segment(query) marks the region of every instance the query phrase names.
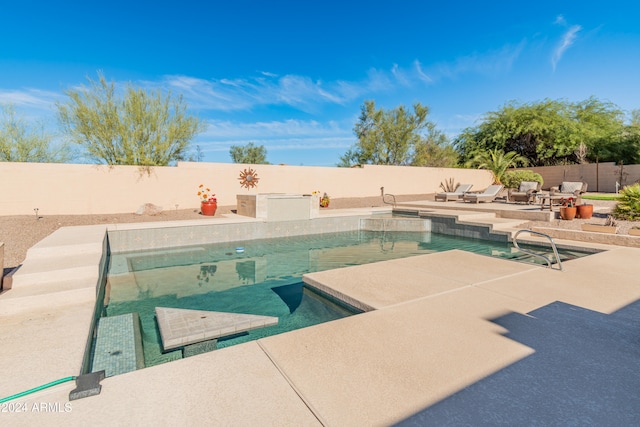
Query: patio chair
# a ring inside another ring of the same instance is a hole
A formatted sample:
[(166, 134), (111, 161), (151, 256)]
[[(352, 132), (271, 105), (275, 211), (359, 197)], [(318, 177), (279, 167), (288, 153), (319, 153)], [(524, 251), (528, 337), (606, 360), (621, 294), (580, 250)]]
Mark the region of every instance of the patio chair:
[(464, 202), (473, 202), (477, 203), (482, 202), (492, 202), (498, 195), (502, 189), (504, 185), (490, 185), (481, 193), (466, 193), (462, 198)]
[(534, 203), (536, 193), (540, 191), (541, 187), (540, 183), (536, 181), (522, 181), (517, 191), (514, 189), (509, 189), (508, 194), (508, 201), (517, 202), (523, 202), (529, 204)]
[(581, 200), (581, 195), (587, 191), (588, 182), (577, 182), (565, 181), (559, 186), (555, 186), (550, 188), (550, 194), (565, 196), (565, 198), (573, 197), (576, 198), (576, 204), (580, 204)]
[(458, 200), (467, 192), (472, 188), (472, 184), (459, 184), (453, 192), (444, 192), (438, 193), (434, 196), (436, 201), (443, 201)]

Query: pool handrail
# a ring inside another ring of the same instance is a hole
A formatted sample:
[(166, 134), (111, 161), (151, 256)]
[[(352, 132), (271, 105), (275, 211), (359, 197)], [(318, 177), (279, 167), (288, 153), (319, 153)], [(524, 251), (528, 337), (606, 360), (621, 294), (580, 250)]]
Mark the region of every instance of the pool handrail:
[(545, 237), (549, 240), (555, 256), (556, 262), (559, 268), (559, 271), (563, 271), (562, 263), (558, 253), (556, 245), (552, 237), (546, 234), (539, 232), (527, 229), (517, 231), (513, 237), (513, 243), (515, 248), (523, 252), (535, 257), (541, 258), (546, 261), (548, 268), (553, 269), (552, 263), (550, 259), (545, 256), (526, 249), (521, 248), (518, 244), (517, 239), (521, 233), (526, 232), (540, 236)]

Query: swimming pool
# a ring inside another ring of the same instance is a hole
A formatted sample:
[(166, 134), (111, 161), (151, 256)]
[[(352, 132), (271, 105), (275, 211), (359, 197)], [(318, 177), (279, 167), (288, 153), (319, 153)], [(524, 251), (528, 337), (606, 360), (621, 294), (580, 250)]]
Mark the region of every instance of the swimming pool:
[[(455, 249), (460, 249), (486, 255), (512, 258), (518, 255), (508, 243), (464, 238), (426, 232), (380, 232), (359, 230), (355, 231), (229, 242), (160, 250), (111, 254), (108, 285), (101, 318), (115, 317), (134, 312), (139, 320), (139, 351), (146, 367), (182, 358), (187, 355), (238, 344), (352, 315), (358, 311), (337, 301), (330, 300), (303, 285), (301, 278), (306, 273)], [(188, 346), (164, 351), (155, 311), (156, 307), (246, 314), (276, 317), (278, 324), (225, 336), (194, 349)], [(570, 251), (561, 251), (563, 259), (586, 255)], [(114, 359), (113, 354), (122, 357), (122, 350), (109, 350), (109, 359)], [(116, 333), (115, 340), (121, 339)]]

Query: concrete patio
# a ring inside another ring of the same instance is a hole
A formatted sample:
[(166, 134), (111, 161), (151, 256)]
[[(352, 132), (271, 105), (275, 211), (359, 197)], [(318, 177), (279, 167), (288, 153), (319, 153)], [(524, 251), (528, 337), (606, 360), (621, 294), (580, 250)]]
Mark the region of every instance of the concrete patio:
[[(564, 263), (564, 272), (456, 250), (305, 275), (304, 281), (332, 294), (342, 296), (372, 310), (359, 315), (104, 379), (100, 395), (68, 402), (68, 394), (76, 386), (70, 382), (12, 401), (12, 413), (0, 413), (2, 421), (11, 425), (127, 425), (131, 424), (232, 425), (461, 425), (568, 424), (591, 425), (633, 425), (640, 417), (640, 345), (638, 340), (640, 285), (638, 281), (640, 249), (580, 243), (602, 252)], [(31, 284), (22, 284), (16, 275), (14, 289), (0, 295), (0, 377), (0, 398), (79, 372), (88, 339), (107, 225), (78, 230), (68, 229), (38, 244), (29, 254), (22, 271), (37, 279)], [(507, 233), (513, 225), (500, 214), (493, 224)], [(326, 215), (362, 214), (362, 210), (326, 211)], [(576, 246), (576, 242), (557, 240), (559, 244)], [(238, 221), (232, 217), (213, 221)]]

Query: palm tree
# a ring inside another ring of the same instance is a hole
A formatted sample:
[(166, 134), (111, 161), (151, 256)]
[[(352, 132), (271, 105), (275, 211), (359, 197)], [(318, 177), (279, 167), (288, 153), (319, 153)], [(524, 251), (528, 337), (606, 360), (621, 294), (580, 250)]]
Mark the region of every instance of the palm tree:
[(513, 167), (519, 164), (526, 166), (528, 162), (526, 158), (513, 151), (507, 153), (497, 148), (489, 151), (477, 152), (466, 164), (467, 167), (476, 167), (479, 169), (486, 169), (491, 171), (494, 176), (494, 184), (501, 184), (501, 180), (503, 175), (508, 168)]

